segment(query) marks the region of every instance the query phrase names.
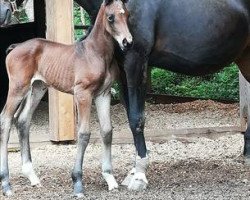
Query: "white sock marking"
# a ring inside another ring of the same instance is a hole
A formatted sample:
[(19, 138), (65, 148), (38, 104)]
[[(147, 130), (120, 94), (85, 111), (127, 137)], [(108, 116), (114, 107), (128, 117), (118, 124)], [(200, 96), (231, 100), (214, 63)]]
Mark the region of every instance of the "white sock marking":
[(108, 185), (109, 189), (109, 191), (114, 190), (112, 189), (117, 189), (118, 188), (118, 184), (115, 179), (113, 175), (111, 174), (106, 173), (102, 173), (102, 174)]
[(22, 168), (22, 172), (26, 178), (27, 177), (30, 181), (32, 186), (39, 185), (40, 185), (40, 181), (36, 174), (35, 175), (35, 171), (33, 169), (32, 163), (27, 163), (23, 164)]

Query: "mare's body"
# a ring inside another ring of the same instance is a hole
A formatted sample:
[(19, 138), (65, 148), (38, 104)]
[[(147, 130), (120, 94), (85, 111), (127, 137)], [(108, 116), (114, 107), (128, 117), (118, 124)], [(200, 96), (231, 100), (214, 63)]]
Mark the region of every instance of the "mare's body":
[[(235, 60), (238, 65), (245, 78), (250, 82), (250, 0), (244, 0), (153, 0), (130, 0), (128, 4), (128, 8), (130, 12), (130, 29), (134, 39), (134, 45), (132, 49), (125, 54), (119, 53), (116, 55), (119, 62), (120, 69), (123, 74), (122, 78), (123, 94), (131, 130), (133, 134), (136, 150), (139, 156), (137, 163), (142, 159), (147, 159), (147, 150), (144, 137), (144, 112), (147, 71), (148, 66), (157, 66), (169, 70), (190, 75), (201, 75), (216, 72)], [(93, 20), (95, 18), (95, 14), (100, 4), (100, 0), (77, 0), (88, 12)], [(134, 189), (141, 189), (146, 187), (147, 183), (146, 178), (138, 175), (141, 171), (145, 174), (145, 170), (138, 170), (130, 183), (129, 188)], [(245, 155), (250, 156), (250, 129), (248, 129), (245, 136)]]

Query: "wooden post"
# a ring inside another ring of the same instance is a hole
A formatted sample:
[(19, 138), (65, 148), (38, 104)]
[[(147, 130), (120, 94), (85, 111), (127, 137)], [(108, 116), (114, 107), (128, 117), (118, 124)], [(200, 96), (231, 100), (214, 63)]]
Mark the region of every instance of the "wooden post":
[(244, 132), (246, 131), (247, 120), (250, 120), (249, 113), (250, 115), (250, 85), (247, 81), (240, 72), (239, 74), (239, 78), (240, 90), (240, 111), (241, 131)]
[[(75, 140), (75, 132), (74, 103), (72, 95), (65, 94), (50, 88), (49, 93), (49, 98), (50, 136), (51, 141), (68, 141)], [(47, 35), (47, 39), (67, 44), (71, 44), (73, 41), (73, 0), (46, 0), (46, 9)]]

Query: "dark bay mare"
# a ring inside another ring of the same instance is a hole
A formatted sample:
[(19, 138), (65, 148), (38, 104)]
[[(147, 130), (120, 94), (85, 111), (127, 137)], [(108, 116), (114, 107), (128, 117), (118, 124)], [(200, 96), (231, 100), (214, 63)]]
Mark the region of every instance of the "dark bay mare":
[[(145, 188), (147, 184), (145, 173), (148, 166), (148, 161), (147, 150), (144, 137), (144, 112), (147, 72), (148, 66), (157, 66), (172, 71), (190, 75), (203, 75), (218, 71), (232, 62), (236, 62), (245, 78), (250, 81), (250, 0), (130, 0), (127, 5), (130, 13), (129, 24), (131, 32), (134, 38), (134, 46), (125, 54), (121, 52), (116, 55), (122, 75), (123, 96), (131, 130), (133, 134), (137, 155), (135, 167), (126, 179), (125, 184), (131, 189), (139, 190)], [(90, 15), (93, 22), (102, 0), (76, 0)], [(250, 159), (250, 118), (248, 121), (248, 128), (245, 134), (245, 142), (244, 153), (247, 159)]]
[(24, 176), (28, 178), (33, 186), (40, 185), (40, 181), (33, 168), (30, 150), (29, 137), (29, 132), (32, 116), (36, 108), (46, 91), (48, 87), (52, 87), (60, 91), (74, 95), (74, 98), (77, 109), (78, 124), (78, 139), (76, 159), (72, 173), (74, 192), (75, 197), (83, 197), (83, 174), (82, 170), (84, 153), (90, 138), (90, 116), (92, 101), (95, 100), (100, 126), (102, 139), (104, 144), (102, 168), (102, 174), (110, 190), (117, 189), (118, 185), (112, 173), (111, 153), (112, 133), (112, 128), (110, 116), (110, 99), (111, 101), (110, 89), (113, 81), (117, 73), (117, 63), (114, 57), (115, 45), (114, 40), (118, 43), (121, 49), (125, 50), (131, 46), (133, 40), (127, 24), (129, 14), (124, 4), (125, 0), (104, 0), (99, 11), (93, 28), (88, 36), (84, 41), (78, 42), (72, 45), (66, 45), (42, 39), (33, 39), (19, 44), (15, 44), (9, 47), (8, 51), (9, 53), (6, 59), (6, 64), (9, 80), (9, 88), (7, 100), (4, 108), (0, 116), (0, 174), (3, 192), (5, 196), (10, 196), (12, 193), (9, 176), (8, 157), (8, 142), (12, 123), (15, 122), (18, 131), (21, 150), (22, 164), (22, 171)]

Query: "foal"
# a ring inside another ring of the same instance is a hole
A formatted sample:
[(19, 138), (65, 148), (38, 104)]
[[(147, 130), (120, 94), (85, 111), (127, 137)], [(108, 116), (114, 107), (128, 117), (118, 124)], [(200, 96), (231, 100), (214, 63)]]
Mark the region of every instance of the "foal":
[(19, 138), (21, 147), (22, 165), (22, 172), (30, 181), (32, 185), (39, 185), (40, 182), (33, 169), (31, 158), (29, 140), (29, 131), (32, 115), (48, 87), (52, 87), (63, 92), (73, 94), (77, 108), (78, 120), (78, 139), (76, 161), (73, 169), (72, 176), (74, 188), (74, 194), (79, 197), (83, 196), (82, 167), (84, 153), (90, 138), (90, 131), (89, 124), (92, 100), (95, 96), (95, 99), (104, 147), (102, 167), (102, 174), (107, 183), (110, 190), (119, 187), (112, 173), (111, 154), (112, 130), (110, 115), (110, 90), (111, 84), (114, 79), (116, 68), (116, 63), (113, 57), (114, 53), (114, 41), (117, 41), (123, 50), (131, 46), (132, 42), (132, 37), (127, 26), (128, 12), (124, 4), (126, 0), (104, 0), (99, 12), (96, 22), (90, 34), (85, 40), (72, 45), (65, 45), (41, 39), (33, 39), (17, 45), (9, 54), (6, 59), (6, 63), (9, 79), (9, 90), (6, 104), (1, 114), (1, 127), (0, 131), (1, 141), (1, 167), (0, 169), (3, 193), (6, 195), (11, 195), (11, 190), (9, 176), (7, 149), (9, 134), (14, 116), (17, 118), (17, 126), (19, 133)]

